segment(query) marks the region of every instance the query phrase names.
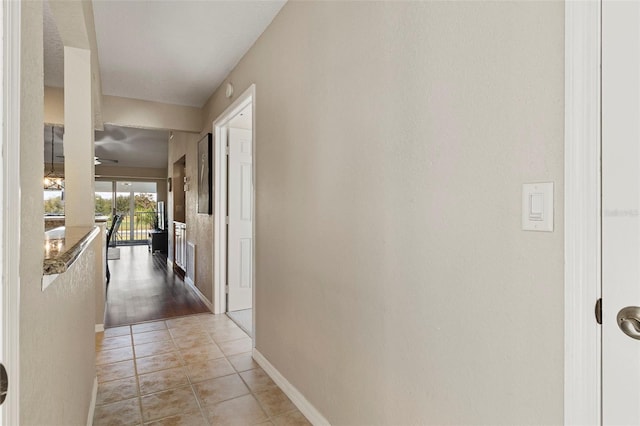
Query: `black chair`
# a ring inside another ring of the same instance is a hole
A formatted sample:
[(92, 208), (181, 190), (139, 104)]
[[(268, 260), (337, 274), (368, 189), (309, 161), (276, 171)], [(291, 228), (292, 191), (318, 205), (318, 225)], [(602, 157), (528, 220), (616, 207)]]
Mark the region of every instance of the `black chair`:
[(123, 217), (122, 215), (117, 215), (117, 214), (113, 216), (112, 222), (110, 228), (107, 232), (106, 245), (106, 257), (105, 262), (106, 266), (106, 270), (107, 286), (110, 281), (110, 273), (108, 265), (108, 250), (111, 245), (111, 241), (114, 234), (116, 234), (118, 230)]

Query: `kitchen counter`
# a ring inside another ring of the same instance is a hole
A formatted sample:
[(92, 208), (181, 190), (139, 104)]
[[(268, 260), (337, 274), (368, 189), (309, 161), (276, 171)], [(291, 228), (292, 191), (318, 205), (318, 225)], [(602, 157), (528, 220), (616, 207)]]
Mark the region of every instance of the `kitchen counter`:
[(58, 227), (45, 232), (44, 249), (43, 275), (49, 275), (60, 274), (66, 271), (100, 232), (100, 226), (94, 226), (88, 227), (84, 226), (77, 227)]

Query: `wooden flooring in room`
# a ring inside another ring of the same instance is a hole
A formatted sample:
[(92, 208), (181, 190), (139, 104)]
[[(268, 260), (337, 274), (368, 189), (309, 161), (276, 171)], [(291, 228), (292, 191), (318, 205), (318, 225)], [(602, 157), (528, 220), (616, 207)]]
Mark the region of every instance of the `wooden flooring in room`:
[(211, 312), (189, 285), (185, 284), (182, 278), (167, 267), (166, 258), (159, 253), (154, 254), (150, 253), (146, 246), (120, 246), (120, 259), (108, 261), (111, 274), (111, 279), (107, 291), (107, 298), (105, 310), (105, 327), (112, 327), (199, 313)]

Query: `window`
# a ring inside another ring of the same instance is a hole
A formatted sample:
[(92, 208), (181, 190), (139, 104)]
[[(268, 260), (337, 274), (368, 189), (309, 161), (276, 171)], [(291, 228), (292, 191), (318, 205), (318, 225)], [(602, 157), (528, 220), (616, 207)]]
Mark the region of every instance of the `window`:
[(44, 207), (45, 215), (50, 216), (60, 216), (64, 215), (64, 195), (62, 190), (44, 190)]
[(110, 181), (95, 181), (95, 216), (111, 216), (113, 207), (113, 183)]

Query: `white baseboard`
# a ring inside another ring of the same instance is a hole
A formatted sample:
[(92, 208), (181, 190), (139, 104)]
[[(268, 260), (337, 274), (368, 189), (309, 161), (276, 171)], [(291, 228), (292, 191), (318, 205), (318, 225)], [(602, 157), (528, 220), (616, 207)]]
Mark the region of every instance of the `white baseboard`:
[(167, 266), (169, 269), (173, 269), (173, 261), (167, 258), (166, 263), (167, 261)]
[(185, 276), (184, 281), (184, 282), (192, 288), (200, 299), (207, 307), (212, 313), (214, 312), (214, 308), (212, 303), (207, 299), (195, 285), (193, 281), (188, 277)]
[(303, 394), (294, 387), (256, 348), (253, 348), (253, 358), (289, 398), (305, 417), (315, 426), (326, 425), (331, 425), (318, 410), (305, 398)]
[(104, 329), (104, 324), (95, 324), (95, 332), (97, 333), (102, 332), (106, 329)]
[(97, 376), (94, 380), (93, 388), (92, 393), (92, 398), (90, 404), (87, 421), (87, 426), (92, 426), (93, 424), (93, 420), (95, 409), (97, 398), (98, 385)]

